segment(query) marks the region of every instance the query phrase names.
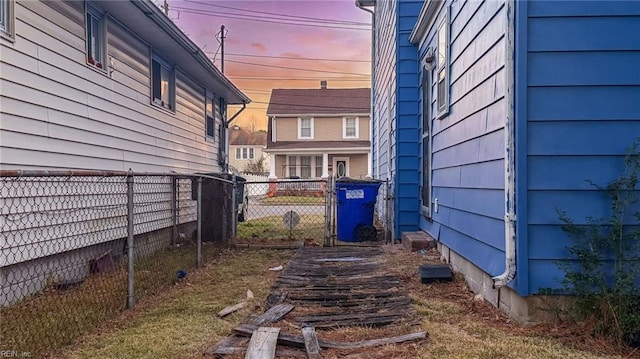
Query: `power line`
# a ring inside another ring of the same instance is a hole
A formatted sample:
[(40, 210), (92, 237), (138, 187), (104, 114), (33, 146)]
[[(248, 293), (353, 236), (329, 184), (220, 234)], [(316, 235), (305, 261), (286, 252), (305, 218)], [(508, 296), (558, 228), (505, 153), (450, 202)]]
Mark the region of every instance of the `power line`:
[[(226, 9), (242, 11), (257, 14), (273, 15), (286, 18), (282, 20), (295, 18), (304, 20), (308, 22), (308, 20), (331, 23), (347, 25), (363, 25), (370, 26), (370, 23), (331, 19), (311, 17), (287, 14), (275, 13), (256, 10), (245, 9), (226, 6), (204, 2), (192, 0), (184, 0), (184, 2), (195, 3), (212, 7), (222, 8)], [(237, 14), (240, 15), (245, 15), (243, 14)]]
[[(237, 14), (232, 14), (224, 15), (220, 12), (193, 9), (174, 6), (173, 9), (175, 10), (198, 15), (212, 17), (225, 18), (264, 23), (272, 23), (276, 24), (296, 26), (315, 27), (327, 29), (340, 29), (362, 31), (370, 31), (370, 29), (362, 28), (358, 28), (342, 26), (332, 26), (315, 24), (301, 23), (295, 23), (280, 21), (276, 21), (260, 19), (260, 17), (254, 16), (250, 18), (244, 17), (240, 17), (243, 15)], [(290, 21), (294, 21), (293, 19)]]
[[(260, 92), (265, 91), (262, 93), (267, 94), (271, 94), (271, 90), (257, 90), (245, 89), (241, 89), (241, 91), (246, 92)], [(323, 97), (336, 98), (344, 98), (344, 95), (337, 95), (325, 94), (321, 96)], [(287, 94), (287, 96), (300, 97), (308, 97), (311, 95), (303, 94)], [(359, 99), (370, 98), (370, 96), (350, 96), (350, 98), (355, 98)], [(300, 88), (300, 90), (309, 90), (309, 88)], [(344, 89), (348, 90), (351, 88), (334, 88), (337, 89)]]
[[(342, 59), (320, 58), (311, 58), (305, 57), (305, 58), (290, 56), (277, 56), (261, 55), (243, 54), (231, 53), (227, 53), (227, 56), (251, 57), (261, 58), (284, 59), (300, 60), (313, 61), (349, 62), (368, 63), (372, 60), (362, 60)], [(213, 53), (211, 52), (205, 52), (208, 53)]]
[(255, 63), (239, 61), (235, 60), (227, 60), (227, 62), (256, 66), (272, 68), (292, 70), (302, 71), (315, 72), (323, 73), (344, 74), (348, 75), (367, 76), (371, 76), (368, 74), (355, 73), (325, 70), (320, 70), (310, 69), (291, 67), (280, 66)]
[(228, 74), (225, 74), (225, 76), (231, 78), (239, 80), (263, 80), (272, 81), (276, 80), (287, 81), (314, 81), (318, 80), (337, 81), (345, 81), (350, 82), (348, 81), (359, 82), (370, 82), (370, 79), (364, 79), (342, 78), (313, 77), (301, 78), (293, 78), (271, 77), (249, 76), (236, 76)]

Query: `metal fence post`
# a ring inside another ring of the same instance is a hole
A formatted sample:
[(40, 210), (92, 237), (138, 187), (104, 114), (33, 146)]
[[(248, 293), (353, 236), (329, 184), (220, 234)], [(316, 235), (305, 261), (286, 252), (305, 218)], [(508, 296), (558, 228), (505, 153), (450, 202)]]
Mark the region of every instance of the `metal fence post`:
[(199, 268), (202, 263), (202, 177), (198, 177), (197, 180), (197, 264)]
[(172, 225), (171, 246), (173, 247), (177, 244), (178, 232), (177, 225), (178, 219), (177, 221), (178, 213), (177, 215), (178, 210), (177, 201), (178, 194), (177, 185), (177, 177), (171, 177), (171, 211)]
[(128, 289), (127, 306), (128, 310), (134, 308), (134, 264), (135, 260), (134, 235), (134, 187), (133, 189), (134, 181), (133, 173), (129, 172), (126, 179), (127, 187), (127, 233), (128, 267), (127, 285)]
[(238, 218), (237, 209), (237, 179), (235, 173), (232, 176), (232, 217), (231, 222), (232, 220), (231, 232), (232, 230), (231, 237), (232, 243), (235, 243), (235, 241), (237, 230), (237, 216)]

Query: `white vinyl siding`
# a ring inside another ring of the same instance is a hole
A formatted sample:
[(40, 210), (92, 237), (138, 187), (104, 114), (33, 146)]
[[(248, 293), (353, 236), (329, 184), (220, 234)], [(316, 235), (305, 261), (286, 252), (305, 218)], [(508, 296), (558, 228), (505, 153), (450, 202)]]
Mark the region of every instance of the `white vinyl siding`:
[[(16, 28), (20, 29), (14, 44), (0, 41), (0, 64), (1, 80), (0, 111), (4, 120), (0, 134), (1, 163), (3, 168), (51, 168), (149, 171), (206, 172), (220, 171), (217, 161), (217, 146), (204, 141), (205, 124), (203, 118), (205, 111), (204, 89), (180, 71), (175, 71), (176, 99), (175, 114), (150, 105), (150, 49), (145, 43), (106, 16), (108, 34), (107, 58), (112, 57), (115, 71), (108, 77), (86, 67), (85, 8), (81, 2), (53, 2), (25, 1), (15, 3)], [(218, 124), (221, 116), (216, 111), (215, 120)]]

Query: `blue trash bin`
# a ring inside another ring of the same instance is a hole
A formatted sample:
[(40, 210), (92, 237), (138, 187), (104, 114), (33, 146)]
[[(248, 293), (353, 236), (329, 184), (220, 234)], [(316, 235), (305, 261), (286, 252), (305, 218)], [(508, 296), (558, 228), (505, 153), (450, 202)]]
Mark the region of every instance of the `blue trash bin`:
[(364, 240), (374, 240), (376, 235), (376, 231), (373, 225), (374, 209), (381, 181), (367, 180), (339, 179), (336, 183), (337, 211), (337, 239), (346, 242), (356, 242)]

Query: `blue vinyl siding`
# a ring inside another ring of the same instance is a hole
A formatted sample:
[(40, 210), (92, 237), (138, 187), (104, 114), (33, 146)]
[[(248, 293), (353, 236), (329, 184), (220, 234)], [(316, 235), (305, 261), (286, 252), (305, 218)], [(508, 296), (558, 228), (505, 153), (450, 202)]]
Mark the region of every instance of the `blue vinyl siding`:
[[(392, 178), (395, 174), (390, 159), (390, 155), (395, 144), (395, 138), (392, 129), (394, 125), (396, 93), (395, 94), (396, 82), (397, 54), (396, 50), (397, 36), (396, 20), (397, 16), (397, 0), (382, 1), (376, 5), (375, 14), (376, 31), (375, 36), (376, 40), (374, 58), (374, 68), (375, 74), (372, 92), (374, 104), (372, 123), (374, 135), (372, 139), (373, 175), (376, 179), (389, 180), (391, 185), (395, 184)], [(378, 202), (378, 213), (385, 214), (387, 209), (384, 203)], [(395, 227), (392, 204), (389, 209), (392, 227)]]
[(397, 24), (398, 28), (397, 53), (397, 97), (398, 105), (395, 127), (397, 131), (395, 153), (397, 159), (396, 168), (398, 172), (395, 184), (395, 218), (397, 218), (395, 232), (396, 238), (400, 238), (402, 232), (418, 230), (420, 206), (419, 198), (420, 172), (420, 163), (418, 156), (420, 152), (419, 139), (417, 131), (419, 127), (418, 106), (418, 88), (419, 84), (417, 58), (417, 47), (409, 42), (408, 38), (416, 23), (417, 17), (423, 4), (423, 0), (406, 0), (398, 2)]
[(394, 228), (391, 235), (399, 239), (403, 231), (414, 231), (418, 229), (418, 220), (419, 204), (416, 200), (420, 178), (418, 173), (420, 164), (417, 159), (419, 149), (417, 107), (418, 89), (416, 48), (408, 40), (424, 0), (393, 0), (378, 2), (376, 8), (376, 43), (375, 66), (376, 76), (374, 86), (374, 129), (375, 137), (372, 142), (375, 166), (373, 172), (375, 177), (382, 180), (389, 179), (393, 198), (391, 209)]
[[(441, 119), (432, 118), (432, 200), (438, 200), (438, 212), (433, 211), (431, 221), (421, 217), (420, 227), (492, 276), (499, 274), (504, 270), (504, 139), (505, 110), (505, 30), (506, 20), (504, 1), (491, 0), (482, 2), (469, 0), (452, 2), (448, 1), (439, 11), (433, 27), (429, 29), (424, 43), (420, 44), (420, 55), (424, 54), (428, 47), (437, 48), (436, 38), (437, 26), (444, 19), (446, 6), (451, 6), (450, 49), (450, 110), (448, 116)], [(436, 94), (435, 71), (431, 71), (431, 94)], [(432, 115), (435, 111), (435, 95), (431, 100)]]
[[(640, 134), (640, 24), (640, 1), (555, 1), (532, 0), (527, 3), (526, 11), (519, 12), (526, 24), (526, 39), (521, 39), (517, 53), (525, 59), (518, 62), (521, 71), (526, 71), (526, 88), (521, 87), (519, 101), (526, 101), (519, 110), (521, 131), (526, 128), (527, 138), (525, 168), (520, 168), (517, 175), (526, 176), (526, 189), (519, 188), (518, 198), (526, 197), (526, 229), (518, 228), (526, 236), (528, 294), (534, 294), (545, 288), (559, 288), (562, 275), (554, 261), (567, 257), (566, 246), (572, 242), (562, 229), (556, 210), (564, 210), (578, 223), (584, 223), (587, 216), (599, 217), (609, 215), (609, 206), (604, 195), (596, 191), (586, 180), (605, 185), (621, 174), (623, 156), (627, 148)], [(526, 124), (521, 121), (526, 115)]]

